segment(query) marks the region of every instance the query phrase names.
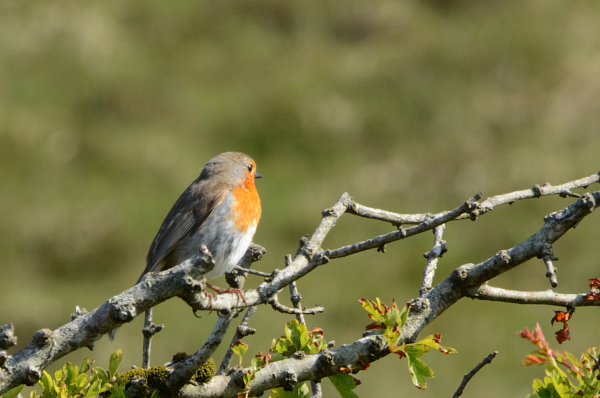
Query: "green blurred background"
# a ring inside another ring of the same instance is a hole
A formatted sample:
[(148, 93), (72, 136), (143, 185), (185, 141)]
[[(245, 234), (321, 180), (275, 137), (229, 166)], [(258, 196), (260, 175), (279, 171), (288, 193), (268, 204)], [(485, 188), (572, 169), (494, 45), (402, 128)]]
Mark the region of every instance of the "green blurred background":
[[(452, 208), (478, 190), (490, 195), (526, 188), (536, 183), (559, 183), (598, 172), (600, 141), (600, 67), (599, 2), (535, 1), (275, 1), (109, 1), (99, 2), (38, 2), (4, 1), (0, 3), (0, 223), (1, 280), (0, 323), (14, 322), (22, 348), (36, 329), (63, 325), (76, 304), (91, 309), (132, 284), (144, 267), (146, 251), (168, 209), (209, 158), (225, 150), (239, 150), (252, 154), (265, 178), (259, 181), (264, 213), (255, 240), (269, 250), (257, 268), (267, 271), (282, 267), (284, 255), (295, 251), (299, 237), (314, 230), (324, 210), (346, 190), (363, 204), (401, 212), (429, 212)], [(520, 362), (532, 348), (516, 332), (539, 321), (549, 340), (558, 327), (549, 325), (554, 309), (461, 300), (422, 333), (444, 333), (444, 343), (460, 350), (454, 357), (431, 353), (424, 358), (437, 373), (423, 393), (411, 386), (405, 362), (389, 356), (361, 374), (360, 396), (450, 396), (468, 370), (493, 349), (501, 351), (497, 359), (471, 382), (464, 397), (524, 396), (543, 369), (521, 367)], [(305, 305), (325, 305), (326, 314), (308, 319), (309, 326), (325, 328), (326, 337), (339, 345), (358, 339), (368, 320), (357, 302), (360, 297), (407, 300), (417, 294), (424, 262), (422, 254), (431, 248), (431, 233), (388, 245), (387, 255), (373, 251), (331, 262), (299, 281)], [(451, 223), (444, 234), (450, 249), (439, 264), (438, 281), (460, 264), (482, 260), (525, 239), (542, 225), (544, 215), (572, 203), (572, 199), (544, 198), (502, 207), (474, 222)], [(586, 291), (588, 278), (598, 276), (597, 215), (592, 215), (555, 246), (561, 293)], [(158, 306), (154, 318), (168, 327), (154, 339), (154, 362), (165, 362), (174, 351), (194, 351), (208, 334), (216, 315), (207, 314), (199, 321), (179, 299)], [(124, 367), (141, 362), (141, 318), (123, 327), (115, 342), (99, 341), (93, 352), (82, 350), (65, 358), (75, 362), (92, 355), (104, 367), (112, 350), (124, 348)], [(596, 309), (579, 309), (570, 323), (573, 339), (560, 347), (576, 353), (598, 342), (599, 317)], [(342, 219), (324, 246), (331, 248), (392, 230), (391, 226), (349, 217)], [(278, 336), (287, 317), (263, 307), (251, 323), (260, 333), (246, 339), (250, 346), (247, 360)], [(543, 290), (549, 288), (543, 264), (537, 259), (492, 282), (507, 288)], [(260, 282), (252, 277), (247, 286), (254, 287)]]

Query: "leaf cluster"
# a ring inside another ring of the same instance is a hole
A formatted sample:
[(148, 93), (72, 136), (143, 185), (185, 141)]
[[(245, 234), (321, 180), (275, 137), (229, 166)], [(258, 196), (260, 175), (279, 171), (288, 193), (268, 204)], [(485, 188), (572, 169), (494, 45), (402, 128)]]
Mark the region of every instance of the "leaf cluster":
[(600, 390), (600, 359), (597, 348), (593, 347), (589, 349), (578, 359), (570, 353), (563, 351), (556, 351), (551, 349), (544, 336), (538, 323), (534, 331), (527, 328), (520, 332), (521, 336), (537, 346), (538, 350), (529, 354), (523, 362), (524, 365), (545, 365), (545, 376), (543, 380), (535, 379), (532, 386), (534, 393), (527, 396), (530, 398), (555, 398), (580, 397), (595, 398), (599, 396)]
[(364, 309), (368, 312), (368, 315), (374, 322), (366, 326), (367, 330), (377, 329), (381, 330), (387, 341), (390, 352), (395, 354), (402, 358), (406, 357), (408, 361), (408, 368), (413, 384), (420, 389), (426, 389), (426, 378), (430, 378), (434, 376), (433, 370), (424, 362), (419, 358), (432, 349), (439, 351), (445, 354), (456, 353), (457, 351), (453, 348), (441, 346), (441, 334), (430, 335), (419, 341), (414, 343), (405, 343), (397, 345), (398, 340), (400, 336), (402, 328), (406, 322), (410, 310), (410, 306), (406, 305), (400, 310), (394, 300), (391, 307), (384, 304), (378, 297), (374, 300), (369, 300), (364, 298), (359, 301)]
[[(131, 369), (125, 372), (117, 372), (122, 359), (122, 351), (118, 350), (111, 355), (108, 370), (95, 366), (95, 359), (85, 359), (79, 367), (68, 362), (60, 369), (55, 372), (53, 377), (45, 370), (38, 384), (41, 389), (41, 393), (35, 390), (30, 392), (29, 398), (80, 398), (101, 397), (124, 398), (128, 397), (127, 390), (134, 379), (145, 379), (146, 383), (142, 386), (143, 390), (136, 392), (136, 396), (158, 397), (160, 388), (164, 383), (168, 375), (166, 366), (156, 366), (148, 369), (140, 368)], [(211, 379), (217, 371), (213, 358), (209, 358), (207, 362), (201, 366), (194, 376), (194, 380), (199, 383), (203, 383)], [(16, 398), (25, 386), (21, 385), (5, 393), (0, 398)], [(173, 361), (182, 360), (188, 357), (185, 353), (178, 353)]]

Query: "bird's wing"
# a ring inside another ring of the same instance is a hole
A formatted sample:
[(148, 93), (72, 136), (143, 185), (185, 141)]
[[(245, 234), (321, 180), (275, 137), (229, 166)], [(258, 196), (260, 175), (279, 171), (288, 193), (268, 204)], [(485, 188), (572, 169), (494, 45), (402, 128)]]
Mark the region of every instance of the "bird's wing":
[[(196, 230), (208, 217), (217, 206), (222, 203), (227, 192), (226, 187), (216, 187), (212, 186), (211, 189), (202, 189), (208, 181), (197, 178), (181, 195), (173, 206), (164, 220), (147, 254), (147, 265), (142, 275), (148, 272), (156, 271), (159, 265), (172, 251), (177, 243), (190, 232)], [(208, 194), (200, 195), (201, 191), (208, 192)]]

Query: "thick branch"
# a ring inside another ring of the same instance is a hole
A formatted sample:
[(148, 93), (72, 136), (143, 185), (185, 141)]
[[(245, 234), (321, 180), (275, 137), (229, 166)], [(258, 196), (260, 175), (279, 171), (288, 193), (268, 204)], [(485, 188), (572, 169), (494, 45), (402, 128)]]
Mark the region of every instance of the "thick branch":
[(14, 355), (8, 357), (4, 365), (0, 370), (0, 393), (21, 384), (34, 385), (42, 375), (42, 370), (61, 357), (81, 347), (86, 347), (120, 325), (131, 320), (153, 306), (185, 291), (196, 291), (203, 289), (199, 281), (204, 273), (209, 271), (213, 266), (211, 258), (197, 255), (177, 266), (163, 272), (149, 275), (142, 281), (126, 291), (108, 300), (101, 306), (88, 313), (82, 315), (55, 330), (44, 329), (37, 332), (29, 345)]
[[(345, 345), (333, 350), (322, 351), (318, 354), (306, 355), (301, 354), (296, 357), (270, 363), (256, 373), (256, 378), (249, 384), (250, 390), (249, 395), (256, 396), (267, 390), (284, 385), (292, 386), (301, 381), (316, 380), (339, 373), (340, 367), (359, 362), (370, 363), (388, 354), (387, 344), (382, 336), (370, 336), (358, 340), (351, 344)], [(186, 385), (181, 392), (182, 397), (235, 397), (246, 389), (241, 381), (243, 372), (238, 372), (231, 375), (216, 376), (208, 382), (199, 386)]]

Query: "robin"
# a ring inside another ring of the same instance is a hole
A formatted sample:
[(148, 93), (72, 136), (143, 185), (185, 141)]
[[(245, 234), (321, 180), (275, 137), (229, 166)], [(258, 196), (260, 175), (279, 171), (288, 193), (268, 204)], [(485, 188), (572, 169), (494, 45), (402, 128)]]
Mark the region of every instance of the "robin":
[(203, 168), (199, 176), (181, 195), (168, 213), (150, 247), (146, 261), (146, 267), (140, 279), (145, 273), (165, 270), (186, 260), (196, 253), (202, 244), (206, 245), (213, 257), (215, 267), (204, 276), (210, 280), (233, 270), (252, 242), (261, 214), (260, 200), (255, 184), (255, 179), (263, 177), (256, 171), (256, 163), (250, 156), (239, 152), (225, 152), (211, 159)]
[[(138, 280), (138, 283), (146, 273), (165, 270), (179, 264), (197, 253), (202, 244), (206, 245), (213, 257), (214, 268), (204, 275), (209, 281), (233, 270), (248, 248), (256, 231), (261, 214), (260, 200), (255, 184), (255, 179), (263, 177), (256, 171), (256, 163), (250, 156), (239, 152), (226, 152), (218, 155), (207, 162), (197, 179), (182, 193), (165, 218), (149, 249), (146, 260), (146, 268)], [(227, 290), (208, 285), (219, 293)], [(111, 332), (110, 338), (114, 338), (117, 329)]]

